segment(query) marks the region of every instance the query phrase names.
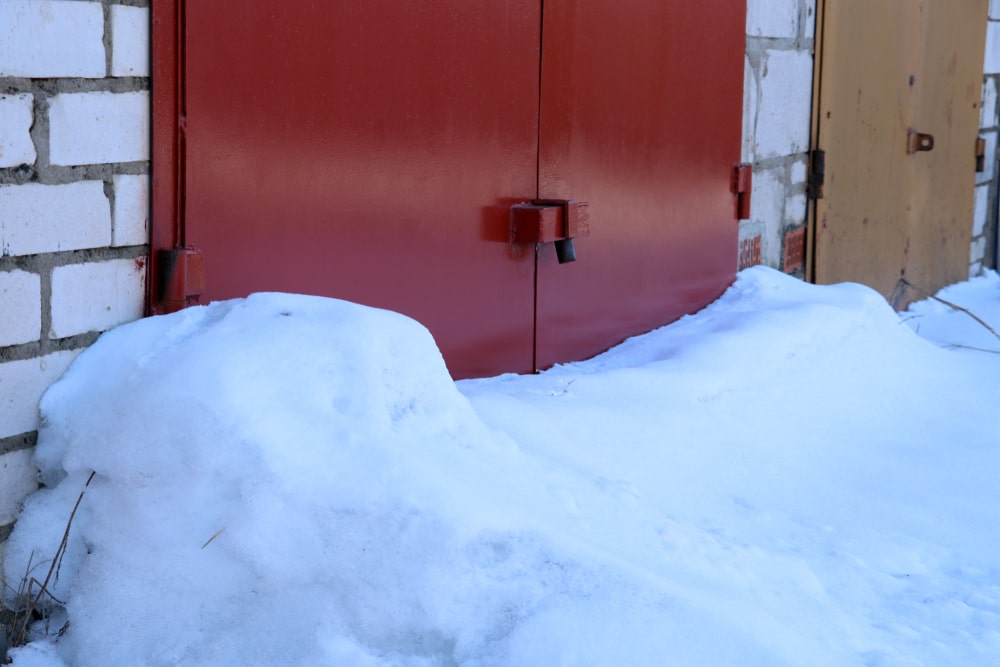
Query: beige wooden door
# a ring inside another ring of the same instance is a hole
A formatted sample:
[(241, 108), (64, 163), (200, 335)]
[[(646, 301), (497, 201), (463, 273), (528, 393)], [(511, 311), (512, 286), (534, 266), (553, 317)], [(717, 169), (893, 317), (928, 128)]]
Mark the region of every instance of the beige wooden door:
[(814, 134), (814, 146), (825, 151), (825, 184), (812, 219), (814, 246), (812, 275), (816, 283), (861, 282), (878, 290), (897, 308), (951, 283), (968, 277), (974, 179), (988, 0), (823, 0), (820, 16)]

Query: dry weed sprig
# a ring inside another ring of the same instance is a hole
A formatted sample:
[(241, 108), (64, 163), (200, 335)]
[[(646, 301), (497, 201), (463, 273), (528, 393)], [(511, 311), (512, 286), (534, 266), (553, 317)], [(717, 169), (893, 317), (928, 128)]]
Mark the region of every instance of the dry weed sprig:
[(53, 577), (58, 581), (59, 573), (68, 545), (70, 532), (75, 516), (84, 496), (96, 473), (92, 471), (79, 495), (67, 521), (61, 541), (57, 550), (50, 563), (49, 569), (43, 582), (39, 582), (31, 573), (34, 568), (32, 564), (33, 554), (29, 557), (28, 567), (16, 593), (16, 599), (25, 601), (24, 609), (15, 612), (15, 621), (9, 642), (12, 647), (22, 646), (26, 643), (29, 626), (36, 610), (41, 607), (42, 600), (46, 596), (60, 605), (64, 603), (54, 596), (48, 589), (49, 584)]
[(927, 297), (955, 310), (963, 313), (970, 317), (990, 332), (995, 337), (1000, 341), (1000, 334), (990, 325), (968, 309), (937, 296), (915, 285), (904, 278), (900, 278), (898, 283), (913, 289)]

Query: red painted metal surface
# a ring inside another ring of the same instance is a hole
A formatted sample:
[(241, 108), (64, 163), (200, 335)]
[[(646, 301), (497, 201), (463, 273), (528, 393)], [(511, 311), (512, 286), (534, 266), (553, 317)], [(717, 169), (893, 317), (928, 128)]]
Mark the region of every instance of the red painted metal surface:
[(179, 173), (181, 164), (178, 120), (181, 114), (182, 85), (181, 70), (181, 39), (183, 20), (179, 13), (183, 5), (176, 0), (157, 0), (152, 6), (152, 97), (152, 139), (151, 244), (154, 250), (151, 254), (147, 284), (147, 314), (158, 312), (162, 304), (164, 288), (162, 257), (181, 243), (180, 209), (182, 179)]
[[(154, 248), (153, 299), (189, 292), (198, 270), (166, 278), (167, 260), (189, 246), (204, 251), (204, 302), (266, 290), (324, 294), (397, 310), (429, 326), (455, 377), (524, 371), (594, 354), (625, 338), (699, 309), (720, 294), (733, 278), (737, 237), (730, 177), (740, 149), (744, 5), (721, 0), (545, 1), (535, 0), (427, 3), (253, 0), (234, 13), (222, 3), (158, 0), (154, 4)], [(555, 244), (566, 261), (579, 260), (557, 266)]]
[(558, 265), (552, 246), (541, 246), (538, 264), (536, 362), (539, 367), (590, 356), (626, 338), (696, 311), (720, 295), (733, 279), (737, 249), (736, 197), (729, 188), (732, 171), (740, 156), (745, 18), (745, 3), (728, 0), (587, 0), (544, 0), (539, 197), (587, 201), (590, 205), (590, 237), (576, 241), (577, 262)]
[(188, 2), (185, 59), (187, 125), (185, 242), (205, 252), (205, 302), (266, 290), (323, 294), (396, 310), (417, 318), (431, 330), (456, 378), (532, 369), (535, 250), (509, 243), (509, 209), (515, 203), (536, 197), (540, 8), (538, 0), (417, 2), (333, 0), (322, 1), (255, 0), (234, 11), (228, 2)]

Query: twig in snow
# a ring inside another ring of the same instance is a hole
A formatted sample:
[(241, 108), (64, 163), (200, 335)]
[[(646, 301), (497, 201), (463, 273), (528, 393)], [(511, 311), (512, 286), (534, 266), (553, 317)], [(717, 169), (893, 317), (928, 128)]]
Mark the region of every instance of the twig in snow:
[(201, 550), (205, 548), (222, 533), (225, 531), (225, 526), (214, 533), (201, 547)]
[(904, 278), (900, 278), (899, 283), (911, 288), (936, 301), (953, 309), (964, 313), (973, 319), (990, 332), (1000, 341), (1000, 335), (996, 330), (983, 320), (969, 310), (952, 302), (941, 298), (912, 284)]

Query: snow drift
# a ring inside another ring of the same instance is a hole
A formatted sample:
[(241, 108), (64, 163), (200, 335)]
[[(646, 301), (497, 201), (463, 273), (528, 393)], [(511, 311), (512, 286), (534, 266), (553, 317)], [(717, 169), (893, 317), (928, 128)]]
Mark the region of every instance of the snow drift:
[(265, 293), (128, 324), (102, 336), (46, 394), (36, 459), (47, 487), (29, 498), (6, 551), (5, 578), (17, 582), (31, 561), (45, 571), (87, 478), (95, 473), (72, 526), (69, 548), (52, 593), (67, 606), (29, 646), (12, 652), (17, 667), (28, 665), (855, 665), (986, 664), (1000, 654), (1000, 537), (995, 529), (1000, 451), (993, 409), (981, 399), (997, 388), (1000, 366), (995, 355), (947, 352), (917, 337), (877, 294), (859, 286), (814, 287), (762, 268), (745, 271), (724, 297), (701, 313), (630, 341), (590, 361), (558, 367), (546, 373), (453, 383), (427, 330), (403, 316), (330, 299)]

